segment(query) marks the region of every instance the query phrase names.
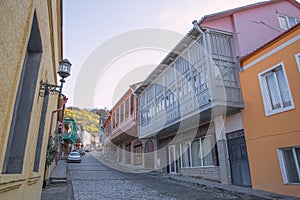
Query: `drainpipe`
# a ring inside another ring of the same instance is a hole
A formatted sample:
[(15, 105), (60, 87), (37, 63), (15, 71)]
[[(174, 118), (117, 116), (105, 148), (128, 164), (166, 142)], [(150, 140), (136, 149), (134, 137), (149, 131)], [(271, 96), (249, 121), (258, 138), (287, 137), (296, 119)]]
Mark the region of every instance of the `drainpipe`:
[[(213, 98), (214, 94), (213, 95), (214, 90), (213, 86), (214, 86), (213, 80), (214, 82), (213, 64), (210, 59), (206, 55), (206, 61), (207, 65), (211, 66), (211, 68), (209, 74), (210, 74), (209, 79), (209, 83), (210, 99), (207, 100), (209, 101), (210, 103)], [(192, 23), (195, 29), (196, 30), (201, 34), (203, 35), (203, 42), (204, 48), (206, 51), (206, 52), (210, 54), (211, 52), (209, 41), (207, 41), (207, 37), (208, 37), (204, 31), (200, 28), (198, 23), (197, 20), (194, 20)]]
[(196, 21), (195, 19), (192, 23), (195, 29), (202, 34), (204, 34), (204, 33), (200, 28), (198, 25), (197, 19)]
[[(63, 97), (63, 102), (62, 106), (58, 109), (52, 111), (51, 119), (50, 124), (49, 133), (48, 138), (50, 138), (52, 130), (52, 126), (53, 122), (54, 114), (55, 113), (64, 109), (64, 107), (67, 102), (68, 98), (66, 96), (62, 95)], [(45, 184), (46, 186), (46, 181), (45, 183), (46, 177), (46, 172), (47, 166), (45, 165), (44, 175), (43, 184), (43, 188)], [(57, 159), (55, 159), (56, 163), (57, 165)]]
[[(50, 123), (49, 134), (49, 138), (50, 138), (52, 130), (53, 121), (54, 115), (55, 113), (64, 109), (65, 108), (65, 104), (67, 103), (68, 98), (63, 95), (63, 102), (62, 106), (58, 109), (52, 111), (51, 119)], [(62, 116), (63, 118), (63, 115)]]
[(208, 50), (207, 45), (206, 35), (205, 34), (203, 30), (202, 32), (202, 30), (199, 26), (197, 20), (194, 20), (192, 23), (194, 27), (199, 33), (203, 35), (203, 44), (206, 51)]

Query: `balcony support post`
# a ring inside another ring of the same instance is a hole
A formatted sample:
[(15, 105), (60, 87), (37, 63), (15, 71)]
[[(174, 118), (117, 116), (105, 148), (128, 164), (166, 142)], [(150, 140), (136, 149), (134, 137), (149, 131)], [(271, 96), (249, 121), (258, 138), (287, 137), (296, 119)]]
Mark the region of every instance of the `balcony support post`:
[(231, 184), (231, 175), (230, 171), (229, 158), (227, 146), (227, 142), (225, 129), (224, 124), (225, 124), (225, 120), (223, 116), (221, 115), (214, 117), (214, 123), (216, 138), (218, 152), (218, 156), (220, 168), (220, 179), (222, 184), (226, 184), (227, 185)]

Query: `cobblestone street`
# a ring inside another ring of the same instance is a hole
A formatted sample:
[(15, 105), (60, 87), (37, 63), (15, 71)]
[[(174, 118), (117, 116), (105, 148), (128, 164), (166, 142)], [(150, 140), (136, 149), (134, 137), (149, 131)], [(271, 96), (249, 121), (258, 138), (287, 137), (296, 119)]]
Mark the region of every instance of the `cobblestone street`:
[(102, 164), (89, 153), (82, 157), (82, 163), (72, 163), (68, 164), (70, 178), (73, 188), (74, 200), (93, 199), (147, 199), (151, 200), (156, 199), (259, 199), (256, 197), (244, 195), (209, 187), (201, 186), (190, 183), (183, 183), (154, 174), (135, 174), (116, 171)]

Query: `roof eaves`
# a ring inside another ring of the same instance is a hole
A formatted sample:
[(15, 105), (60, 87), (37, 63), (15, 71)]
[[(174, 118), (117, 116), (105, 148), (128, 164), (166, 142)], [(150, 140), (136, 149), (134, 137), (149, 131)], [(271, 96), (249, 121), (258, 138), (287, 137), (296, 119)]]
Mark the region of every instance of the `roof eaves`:
[(213, 20), (219, 19), (224, 17), (229, 16), (235, 13), (243, 11), (250, 9), (252, 9), (263, 5), (270, 4), (280, 1), (284, 1), (282, 0), (271, 0), (267, 1), (264, 1), (239, 7), (223, 11), (207, 15), (203, 16), (199, 22), (199, 26), (200, 25), (204, 22), (207, 22)]

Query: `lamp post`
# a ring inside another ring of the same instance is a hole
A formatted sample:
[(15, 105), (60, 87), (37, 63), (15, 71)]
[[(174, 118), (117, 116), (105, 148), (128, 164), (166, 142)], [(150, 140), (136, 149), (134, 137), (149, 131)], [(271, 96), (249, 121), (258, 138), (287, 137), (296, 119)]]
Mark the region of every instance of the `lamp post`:
[(70, 74), (72, 64), (66, 59), (65, 59), (59, 63), (58, 70), (57, 72), (62, 79), (60, 80), (61, 84), (60, 86), (53, 84), (48, 83), (48, 81), (45, 82), (41, 81), (40, 84), (39, 95), (40, 97), (44, 97), (45, 95), (58, 93), (59, 95), (60, 96), (62, 92), (63, 83), (65, 82), (65, 78), (66, 78), (71, 75)]

